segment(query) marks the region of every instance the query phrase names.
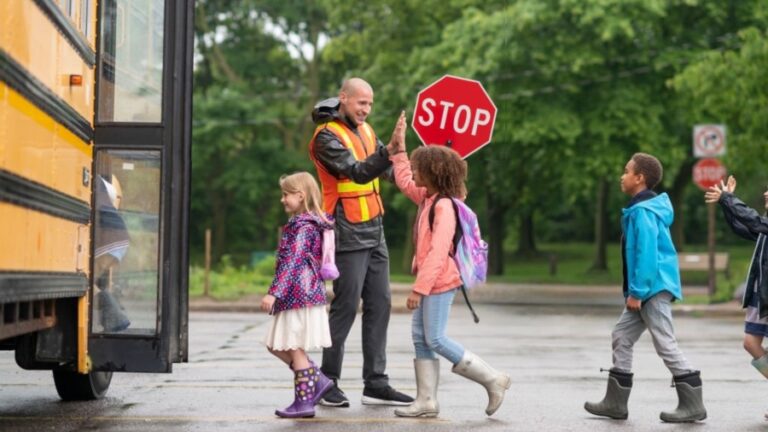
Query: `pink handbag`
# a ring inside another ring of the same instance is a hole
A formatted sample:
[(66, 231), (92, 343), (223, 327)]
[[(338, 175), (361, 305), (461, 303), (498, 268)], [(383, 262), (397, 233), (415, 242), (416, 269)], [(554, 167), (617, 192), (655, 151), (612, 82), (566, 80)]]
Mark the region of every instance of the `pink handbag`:
[(320, 272), (320, 275), (323, 280), (336, 280), (339, 276), (339, 272), (337, 267), (335, 264), (335, 235), (333, 229), (323, 230), (322, 261)]

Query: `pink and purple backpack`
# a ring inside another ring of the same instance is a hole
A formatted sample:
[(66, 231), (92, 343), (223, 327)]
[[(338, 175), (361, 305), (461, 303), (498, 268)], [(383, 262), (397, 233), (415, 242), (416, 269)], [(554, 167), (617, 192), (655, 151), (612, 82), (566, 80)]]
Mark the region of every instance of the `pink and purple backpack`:
[(460, 199), (441, 196), (434, 201), (429, 211), (429, 225), (431, 231), (434, 221), (434, 207), (440, 199), (447, 198), (451, 199), (457, 218), (457, 226), (453, 241), (454, 248), (452, 256), (459, 270), (463, 284), (462, 291), (469, 307), (474, 317), (475, 323), (480, 321), (469, 302), (465, 289), (472, 289), (485, 283), (487, 274), (488, 262), (488, 245), (481, 237), (479, 225), (476, 214)]
[(333, 229), (327, 229), (323, 231), (322, 262), (320, 272), (321, 278), (325, 281), (338, 279), (339, 275), (339, 271), (335, 263), (335, 235)]

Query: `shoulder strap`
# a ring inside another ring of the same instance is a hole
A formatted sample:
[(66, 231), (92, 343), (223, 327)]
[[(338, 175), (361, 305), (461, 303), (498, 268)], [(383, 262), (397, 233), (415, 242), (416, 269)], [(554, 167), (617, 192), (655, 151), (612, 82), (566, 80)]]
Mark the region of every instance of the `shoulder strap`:
[[(439, 200), (444, 199), (449, 199), (454, 209), (456, 220), (456, 227), (453, 239), (453, 251), (456, 251), (457, 248), (463, 234), (463, 231), (461, 227), (459, 215), (459, 210), (456, 204), (453, 199), (447, 196), (443, 195), (439, 195), (434, 201), (431, 206), (429, 211), (428, 218), (430, 231), (433, 231), (434, 220), (435, 214), (435, 208)], [(452, 251), (451, 256), (454, 256)]]

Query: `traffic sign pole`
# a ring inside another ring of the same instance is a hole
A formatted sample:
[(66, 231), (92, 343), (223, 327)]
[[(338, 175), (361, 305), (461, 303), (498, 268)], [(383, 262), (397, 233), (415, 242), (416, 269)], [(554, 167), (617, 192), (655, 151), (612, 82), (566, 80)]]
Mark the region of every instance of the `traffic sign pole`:
[[(693, 132), (693, 151), (694, 157), (712, 158), (724, 155), (726, 150), (726, 130), (724, 125), (695, 125)], [(726, 171), (724, 166), (716, 159), (702, 159), (694, 165), (693, 176), (694, 181), (701, 189), (706, 191), (712, 186), (719, 183), (725, 177)], [(711, 301), (716, 292), (715, 252), (716, 248), (715, 225), (715, 203), (709, 203), (707, 210), (708, 220), (707, 227), (708, 261), (708, 293)]]
[(715, 251), (716, 249), (715, 224), (715, 203), (710, 203), (708, 209), (708, 291), (710, 304), (716, 291)]

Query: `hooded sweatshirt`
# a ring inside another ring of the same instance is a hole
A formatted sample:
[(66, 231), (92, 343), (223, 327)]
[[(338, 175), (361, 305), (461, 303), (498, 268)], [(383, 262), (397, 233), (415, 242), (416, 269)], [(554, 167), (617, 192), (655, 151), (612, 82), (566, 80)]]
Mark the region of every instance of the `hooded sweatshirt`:
[(674, 211), (667, 194), (663, 193), (650, 199), (640, 201), (629, 207), (622, 209), (622, 227), (625, 240), (623, 254), (626, 260), (626, 286), (625, 297), (631, 296), (644, 302), (662, 291), (667, 291), (676, 299), (682, 299), (682, 294), (677, 253), (671, 238), (670, 227), (674, 219)]
[(326, 295), (325, 286), (320, 276), (320, 270), (322, 263), (322, 252), (323, 230), (333, 229), (333, 225), (323, 220), (319, 216), (309, 213), (304, 213), (291, 217), (283, 229), (276, 259), (276, 265), (275, 276), (268, 293), (276, 297), (272, 313), (286, 310), (326, 304)]

